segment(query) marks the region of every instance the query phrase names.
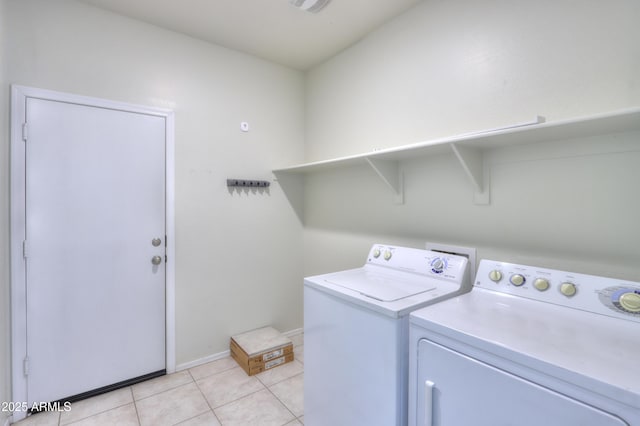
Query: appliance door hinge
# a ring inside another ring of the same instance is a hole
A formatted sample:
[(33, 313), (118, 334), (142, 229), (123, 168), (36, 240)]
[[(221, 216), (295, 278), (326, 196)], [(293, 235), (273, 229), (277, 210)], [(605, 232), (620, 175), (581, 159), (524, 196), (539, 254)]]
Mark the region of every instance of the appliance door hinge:
[(23, 361), (23, 368), (24, 376), (28, 376), (29, 374), (29, 358), (27, 357), (25, 357)]
[(22, 126), (22, 138), (24, 142), (26, 142), (28, 138), (28, 125), (25, 121)]
[(23, 243), (23, 258), (26, 259), (28, 258), (29, 254), (27, 240), (24, 240)]

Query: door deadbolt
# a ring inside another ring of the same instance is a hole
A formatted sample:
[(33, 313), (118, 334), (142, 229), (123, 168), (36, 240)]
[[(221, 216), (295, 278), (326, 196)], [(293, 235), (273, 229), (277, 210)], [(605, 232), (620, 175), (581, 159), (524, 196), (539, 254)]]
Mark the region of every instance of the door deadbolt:
[(152, 241), (152, 245), (155, 247), (159, 246), (161, 243), (161, 239), (159, 238), (154, 238)]
[(153, 265), (159, 265), (162, 261), (162, 257), (160, 256), (153, 256), (152, 260), (151, 261)]

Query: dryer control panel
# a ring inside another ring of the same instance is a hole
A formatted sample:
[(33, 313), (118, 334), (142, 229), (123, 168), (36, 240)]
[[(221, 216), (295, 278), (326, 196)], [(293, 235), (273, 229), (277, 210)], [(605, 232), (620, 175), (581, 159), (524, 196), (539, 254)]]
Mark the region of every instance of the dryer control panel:
[(367, 264), (371, 265), (382, 266), (392, 269), (440, 278), (457, 282), (463, 282), (467, 271), (468, 261), (466, 257), (436, 252), (428, 250), (378, 244), (374, 244), (369, 253), (367, 260)]
[(489, 260), (481, 260), (475, 280), (474, 285), (485, 289), (527, 298), (618, 318), (640, 322), (640, 283), (544, 268)]

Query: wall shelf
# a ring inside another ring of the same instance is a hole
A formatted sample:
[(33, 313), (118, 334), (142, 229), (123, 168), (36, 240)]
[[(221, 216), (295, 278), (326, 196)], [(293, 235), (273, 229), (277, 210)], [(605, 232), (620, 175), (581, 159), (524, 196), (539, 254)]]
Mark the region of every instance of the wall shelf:
[(402, 202), (403, 194), (403, 180), (400, 165), (401, 161), (418, 157), (453, 152), (460, 163), (475, 192), (474, 201), (478, 204), (489, 204), (489, 183), (485, 169), (484, 152), (490, 149), (501, 147), (572, 139), (618, 133), (640, 131), (640, 107), (623, 110), (573, 119), (545, 123), (543, 117), (537, 117), (531, 121), (498, 129), (435, 139), (418, 143), (360, 154), (301, 164), (272, 170), (277, 177), (286, 175), (305, 174), (340, 167), (368, 164), (391, 190), (397, 202)]

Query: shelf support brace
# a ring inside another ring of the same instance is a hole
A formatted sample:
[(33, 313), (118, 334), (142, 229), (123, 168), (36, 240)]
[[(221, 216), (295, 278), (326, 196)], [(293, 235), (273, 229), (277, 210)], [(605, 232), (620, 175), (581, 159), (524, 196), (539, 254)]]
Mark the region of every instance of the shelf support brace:
[(490, 180), (488, 176), (488, 169), (485, 165), (483, 152), (479, 149), (458, 145), (451, 143), (450, 145), (453, 151), (474, 188), (474, 203), (480, 205), (485, 205), (490, 203)]
[(304, 182), (305, 178), (304, 175), (275, 171), (274, 174), (275, 178), (274, 181), (278, 184), (289, 201), (290, 204), (297, 216), (301, 224), (304, 224)]
[(399, 162), (392, 160), (382, 160), (369, 157), (364, 157), (368, 163), (388, 187), (393, 191), (395, 198), (395, 204), (404, 204), (404, 185), (403, 176), (399, 166)]

